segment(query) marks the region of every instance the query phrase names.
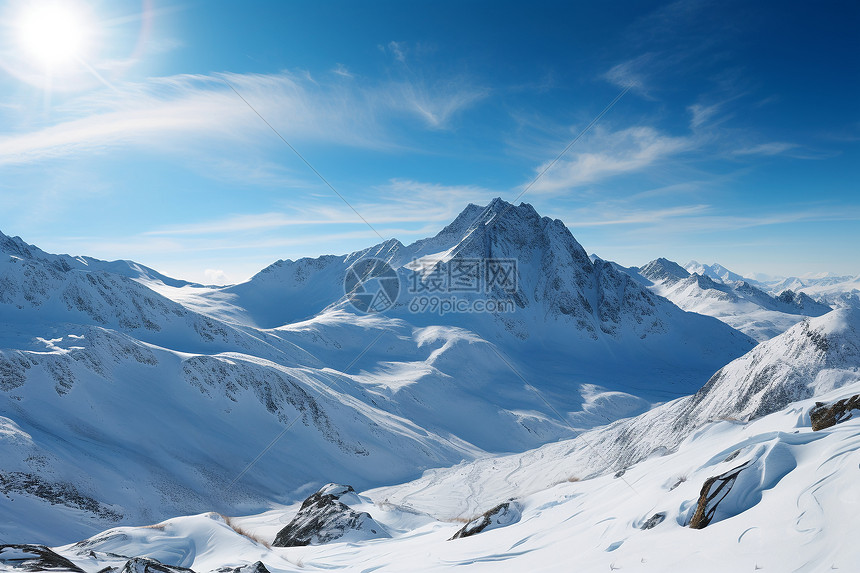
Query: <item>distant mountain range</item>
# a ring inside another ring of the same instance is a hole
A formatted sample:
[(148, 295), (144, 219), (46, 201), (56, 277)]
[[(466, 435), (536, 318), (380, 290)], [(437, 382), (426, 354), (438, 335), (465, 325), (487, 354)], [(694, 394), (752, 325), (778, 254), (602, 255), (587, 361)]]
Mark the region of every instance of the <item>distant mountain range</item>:
[(685, 268), (674, 262), (660, 257), (639, 268), (619, 268), (656, 293), (667, 298), (685, 310), (715, 317), (760, 341), (766, 340), (784, 331), (806, 316), (820, 316), (832, 310), (830, 306), (815, 300), (805, 293), (785, 289), (776, 294), (768, 293), (764, 285), (745, 279), (719, 265), (703, 266), (691, 261)]
[(733, 272), (718, 264), (702, 265), (696, 261), (692, 261), (684, 267), (691, 273), (697, 273), (727, 283), (743, 281), (752, 285), (773, 295), (778, 295), (788, 290), (809, 296), (818, 302), (836, 308), (847, 307), (860, 308), (860, 275), (837, 275), (828, 273), (800, 278), (796, 277), (770, 277), (763, 279), (745, 278)]

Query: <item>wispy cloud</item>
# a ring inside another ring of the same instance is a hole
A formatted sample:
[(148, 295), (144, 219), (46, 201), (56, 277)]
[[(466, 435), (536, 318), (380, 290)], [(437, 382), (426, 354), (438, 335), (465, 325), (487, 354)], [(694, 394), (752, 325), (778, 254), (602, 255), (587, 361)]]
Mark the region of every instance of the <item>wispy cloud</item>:
[(257, 231), (264, 231), (292, 226), (309, 225), (342, 224), (346, 222), (352, 222), (339, 217), (335, 218), (316, 217), (311, 219), (292, 216), (285, 213), (275, 212), (264, 213), (236, 215), (199, 223), (193, 223), (177, 226), (166, 227), (144, 232), (143, 235), (156, 236), (209, 235), (216, 234), (223, 235), (240, 232)]
[(224, 270), (220, 269), (205, 269), (204, 274), (207, 284), (228, 284), (231, 282), (228, 274)]
[[(592, 136), (586, 138), (579, 149), (574, 148), (570, 154), (563, 158), (532, 187), (532, 192), (556, 192), (576, 188), (618, 175), (638, 171), (690, 149), (695, 145), (690, 137), (666, 135), (651, 127), (639, 126), (616, 131), (597, 128)], [(545, 163), (536, 168), (537, 173), (542, 172), (549, 163)]]
[(603, 74), (604, 79), (620, 88), (628, 88), (642, 96), (649, 97), (649, 86), (646, 78), (648, 74), (648, 70), (653, 68), (654, 53), (646, 53), (630, 60), (624, 61), (611, 67), (608, 71)]
[(394, 58), (396, 60), (402, 63), (406, 63), (406, 46), (404, 42), (390, 41), (387, 45), (379, 47), (383, 52), (390, 53)]
[(364, 204), (363, 207), (370, 217), (389, 221), (412, 222), (425, 221), (438, 224), (447, 224), (459, 214), (468, 203), (487, 204), (495, 197), (504, 196), (506, 192), (472, 185), (448, 185), (410, 180), (394, 179), (383, 185), (377, 186), (377, 201), (373, 204)]
[(389, 128), (394, 119), (407, 113), (431, 129), (445, 128), (455, 115), (481, 99), (486, 92), (465, 82), (441, 80), (432, 84), (407, 79), (377, 83), (323, 83), (306, 74), (286, 72), (272, 75), (250, 74), (184, 75), (151, 79), (147, 83), (118, 85), (118, 93), (104, 92), (81, 98), (57, 111), (65, 118), (54, 124), (31, 130), (0, 134), (0, 164), (18, 164), (127, 146), (136, 146), (183, 156), (202, 146), (211, 157), (219, 145), (224, 152), (217, 157), (234, 157), (237, 148), (275, 142), (270, 133), (261, 137), (268, 129), (224, 83), (225, 78), (274, 126), (286, 137), (307, 141), (322, 141), (332, 144), (383, 149), (397, 146)]
[(355, 77), (353, 73), (351, 73), (345, 65), (339, 62), (332, 71), (334, 73), (342, 77), (351, 79)]
[[(426, 233), (434, 233), (450, 221), (470, 202), (484, 204), (502, 193), (474, 186), (452, 186), (407, 180), (392, 180), (375, 188), (376, 192), (371, 199), (354, 200), (353, 205), (363, 217), (392, 237), (424, 237)], [(234, 234), (257, 234), (261, 236), (280, 229), (303, 226), (311, 227), (326, 226), (365, 225), (352, 210), (344, 205), (332, 206), (331, 202), (315, 203), (309, 200), (299, 206), (293, 205), (283, 210), (263, 213), (237, 214), (212, 220), (158, 228), (144, 232), (141, 236), (156, 237), (228, 236)], [(323, 235), (318, 228), (304, 235), (311, 241), (316, 234)], [(418, 228), (406, 228), (402, 227), (417, 224)]]
[[(55, 157), (132, 145), (157, 150), (195, 149), (190, 142), (229, 142), (246, 144), (259, 139), (266, 128), (217, 76), (175, 76), (155, 79), (144, 84), (125, 85), (119, 94), (105, 93), (80, 99), (65, 109), (67, 117), (77, 117), (32, 132), (0, 135), (0, 163), (24, 163)], [(359, 113), (338, 95), (316, 93), (312, 85), (291, 74), (274, 76), (252, 75), (224, 75), (254, 105), (289, 137), (335, 139), (347, 145), (363, 145), (380, 144), (374, 137), (379, 131), (365, 114)]]
[(650, 225), (663, 223), (670, 219), (675, 220), (705, 213), (710, 209), (710, 205), (689, 205), (658, 209), (618, 210), (617, 209), (597, 215), (593, 212), (589, 214), (588, 218), (568, 220), (567, 224), (572, 228), (613, 226)]
[(860, 220), (860, 209), (829, 206), (814, 206), (793, 210), (765, 211), (748, 215), (731, 214), (713, 205), (701, 204), (652, 209), (624, 206), (622, 202), (608, 202), (597, 206), (573, 210), (559, 215), (574, 231), (579, 228), (619, 226), (626, 227), (627, 234), (649, 238), (672, 236), (694, 236), (706, 233), (735, 231), (752, 228), (803, 223), (813, 223)]
[(797, 144), (784, 142), (769, 142), (738, 149), (731, 152), (735, 155), (763, 155), (770, 156), (783, 154), (788, 151), (794, 150), (799, 147)]
[(722, 103), (715, 104), (708, 105), (698, 104), (693, 104), (687, 108), (691, 115), (690, 126), (693, 129), (697, 128), (710, 121), (715, 117), (722, 107)]
[(464, 89), (460, 80), (454, 81), (441, 81), (429, 86), (422, 81), (407, 81), (392, 85), (391, 89), (387, 92), (388, 104), (392, 109), (400, 109), (411, 114), (417, 114), (424, 122), (427, 127), (434, 129), (444, 129), (449, 127), (454, 116), (489, 95), (489, 89)]

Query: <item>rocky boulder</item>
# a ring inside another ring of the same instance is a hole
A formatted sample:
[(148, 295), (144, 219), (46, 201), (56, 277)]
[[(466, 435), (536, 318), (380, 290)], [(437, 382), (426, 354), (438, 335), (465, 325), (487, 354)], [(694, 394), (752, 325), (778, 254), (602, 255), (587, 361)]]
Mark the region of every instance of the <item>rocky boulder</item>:
[(517, 502), (513, 501), (508, 501), (494, 507), (465, 525), (452, 536), (451, 540), (472, 536), (488, 530), (504, 527), (518, 522), (521, 517), (521, 508)]
[(82, 569), (67, 559), (57, 554), (46, 546), (27, 544), (10, 544), (8, 545), (0, 545), (0, 570), (15, 571), (43, 571), (84, 573)]
[(155, 559), (142, 557), (136, 557), (127, 561), (120, 573), (194, 573), (193, 570), (184, 567), (170, 566), (164, 564)]
[(217, 569), (215, 573), (271, 573), (261, 561), (256, 562), (247, 564), (239, 567), (222, 567)]
[(752, 462), (747, 462), (724, 473), (706, 480), (701, 490), (697, 506), (689, 525), (693, 529), (702, 529), (711, 523), (720, 503), (727, 497), (741, 472), (750, 466)]
[(352, 487), (338, 484), (328, 484), (309, 497), (303, 502), (299, 511), (292, 521), (278, 533), (273, 543), (273, 547), (292, 547), (325, 544), (336, 540), (353, 541), (390, 537), (389, 533), (366, 512), (358, 512), (339, 500), (348, 495), (350, 499), (360, 500)]
[(645, 530), (652, 529), (664, 521), (666, 517), (666, 512), (658, 512), (653, 515), (642, 523), (639, 527), (641, 530)]
[(855, 411), (860, 414), (860, 394), (840, 400), (831, 404), (826, 404), (821, 402), (817, 402), (810, 412), (811, 423), (813, 431), (818, 431), (848, 420), (852, 418)]

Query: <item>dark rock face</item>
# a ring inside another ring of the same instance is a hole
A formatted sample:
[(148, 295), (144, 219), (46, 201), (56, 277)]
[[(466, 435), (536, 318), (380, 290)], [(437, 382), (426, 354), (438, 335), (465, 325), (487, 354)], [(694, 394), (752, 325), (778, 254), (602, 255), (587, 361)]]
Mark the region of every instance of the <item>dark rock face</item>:
[(813, 431), (818, 431), (848, 420), (852, 418), (855, 410), (860, 411), (860, 394), (848, 398), (840, 400), (829, 405), (818, 401), (810, 412)]
[(703, 485), (696, 510), (688, 526), (693, 529), (704, 529), (712, 520), (719, 505), (729, 493), (741, 472), (751, 466), (750, 461), (720, 475), (707, 479)]
[(40, 545), (23, 544), (0, 545), (0, 569), (14, 571), (42, 571), (65, 572), (84, 573), (82, 569), (67, 559), (57, 554), (47, 547)]
[(665, 520), (666, 516), (666, 512), (660, 512), (656, 513), (643, 523), (640, 527), (641, 530), (646, 530), (654, 528)]
[(32, 495), (45, 500), (53, 504), (60, 504), (86, 511), (105, 519), (116, 521), (121, 519), (122, 515), (94, 499), (82, 494), (71, 484), (48, 482), (36, 474), (21, 472), (0, 472), (0, 494), (19, 493)]
[(796, 292), (789, 290), (785, 290), (775, 299), (784, 306), (795, 310), (800, 313), (810, 316), (821, 316), (832, 309), (824, 304), (816, 301), (804, 293)]
[(390, 537), (387, 531), (366, 512), (356, 512), (338, 499), (343, 496), (354, 492), (353, 487), (334, 484), (328, 484), (306, 499), (294, 519), (278, 533), (273, 543), (273, 547), (291, 547), (326, 544), (341, 538), (349, 533), (357, 533), (360, 538), (366, 539)]
[(257, 561), (257, 562), (238, 567), (222, 567), (217, 569), (215, 573), (270, 573), (269, 571), (261, 561)]
[(120, 573), (194, 573), (193, 570), (181, 567), (171, 566), (165, 565), (154, 559), (140, 557), (136, 557), (127, 561)]
[(480, 533), (489, 528), (503, 527), (518, 522), (521, 516), (521, 510), (517, 503), (513, 501), (509, 501), (498, 505), (468, 523), (454, 534), (448, 541), (456, 539), (472, 536)]

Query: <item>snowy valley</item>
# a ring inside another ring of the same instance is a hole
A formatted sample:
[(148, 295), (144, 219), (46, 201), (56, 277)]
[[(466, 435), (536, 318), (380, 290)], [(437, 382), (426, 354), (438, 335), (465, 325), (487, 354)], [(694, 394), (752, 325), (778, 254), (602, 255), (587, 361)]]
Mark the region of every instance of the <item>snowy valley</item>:
[[(849, 538), (860, 500), (854, 487), (860, 462), (860, 397), (860, 276), (754, 281), (716, 265), (680, 264), (661, 258), (631, 269), (587, 253), (562, 222), (498, 199), (485, 206), (470, 205), (437, 235), (406, 246), (394, 239), (352, 254), (276, 262), (242, 284), (218, 287), (175, 280), (134, 262), (48, 254), (18, 238), (0, 236), (0, 536), (0, 567), (8, 570), (99, 571), (392, 571), (445, 570), (465, 564), (474, 570), (553, 571), (563, 562), (582, 570), (813, 571), (851, 568), (860, 554)], [(475, 261), (515, 261), (513, 284), (456, 294), (472, 310), (489, 299), (502, 311), (443, 312), (415, 304), (429, 293), (412, 287)], [(400, 290), (385, 312), (362, 312), (344, 286), (351, 268), (368, 258), (384, 262)]]

